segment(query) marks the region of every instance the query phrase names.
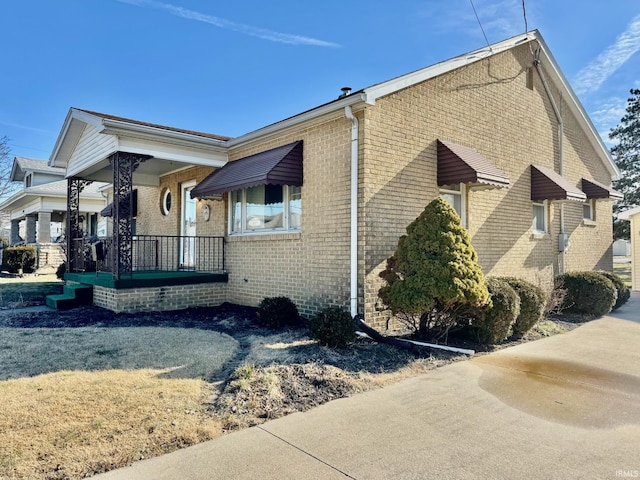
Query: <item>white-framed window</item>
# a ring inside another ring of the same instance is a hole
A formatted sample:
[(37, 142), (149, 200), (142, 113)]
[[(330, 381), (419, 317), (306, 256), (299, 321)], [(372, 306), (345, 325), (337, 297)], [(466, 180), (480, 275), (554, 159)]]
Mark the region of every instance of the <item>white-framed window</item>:
[(24, 184), (26, 188), (31, 187), (32, 185), (32, 174), (30, 173), (24, 176)]
[(583, 219), (589, 221), (594, 221), (595, 219), (595, 203), (594, 199), (588, 199), (586, 203), (583, 204)]
[(548, 232), (548, 225), (547, 200), (542, 202), (533, 202), (532, 206), (533, 218), (532, 225), (534, 233), (538, 233), (545, 234)]
[(454, 209), (458, 214), (460, 216), (462, 225), (466, 228), (467, 223), (466, 220), (466, 185), (462, 183), (458, 184), (441, 186), (439, 190), (440, 194), (440, 197), (449, 202)]
[(161, 194), (161, 211), (162, 215), (167, 216), (170, 212), (172, 203), (172, 199), (171, 192), (169, 188), (165, 188)]
[(301, 187), (297, 186), (267, 185), (259, 185), (230, 192), (229, 197), (230, 220), (229, 229), (230, 234), (240, 234), (263, 233), (301, 230)]

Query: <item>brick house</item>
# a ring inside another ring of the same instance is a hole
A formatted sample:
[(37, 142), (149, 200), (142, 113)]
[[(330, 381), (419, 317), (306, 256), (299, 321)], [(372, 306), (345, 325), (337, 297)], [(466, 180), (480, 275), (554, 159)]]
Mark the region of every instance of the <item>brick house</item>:
[[(368, 323), (383, 326), (389, 314), (378, 305), (377, 292), (382, 283), (378, 276), (408, 224), (439, 194), (453, 204), (470, 233), (485, 275), (515, 275), (547, 288), (563, 270), (612, 269), (612, 201), (620, 196), (608, 186), (619, 174), (607, 150), (539, 33), (534, 31), (358, 91), (345, 91), (336, 100), (236, 138), (186, 131), (75, 109), (69, 112), (49, 164), (66, 169), (69, 182), (110, 181), (114, 186), (111, 234), (121, 243), (109, 249), (115, 279), (143, 271), (143, 257), (158, 257), (160, 235), (178, 235), (177, 253), (170, 257), (180, 271), (194, 270), (214, 253), (224, 261), (206, 268), (224, 274), (211, 285), (196, 283), (185, 285), (126, 283), (95, 286), (94, 303), (119, 311), (206, 305), (224, 301), (255, 305), (266, 296), (288, 295), (306, 316), (334, 303), (364, 314)], [(211, 245), (194, 249), (184, 237), (210, 238)], [(134, 213), (131, 200), (135, 188), (138, 201)], [(150, 242), (152, 254), (143, 251), (144, 240)], [(221, 237), (222, 247), (213, 246)]]

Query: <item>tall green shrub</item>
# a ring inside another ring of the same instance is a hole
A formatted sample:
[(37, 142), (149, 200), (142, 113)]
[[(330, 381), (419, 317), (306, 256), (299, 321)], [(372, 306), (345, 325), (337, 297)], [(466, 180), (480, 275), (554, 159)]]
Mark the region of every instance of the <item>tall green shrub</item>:
[(456, 212), (445, 200), (438, 198), (429, 203), (421, 215), (406, 228), (407, 234), (400, 238), (395, 254), (387, 260), (386, 269), (379, 274), (387, 283), (379, 291), (379, 297), (394, 313), (418, 319), (418, 328), (421, 333), (436, 338), (444, 337), (459, 319), (458, 314), (466, 308), (487, 304), (489, 297), (482, 271), (477, 261), (477, 255), (467, 231), (462, 225)]
[(561, 286), (567, 291), (566, 295), (564, 299), (563, 309), (572, 312), (597, 316), (605, 315), (611, 311), (617, 300), (617, 291), (615, 286), (608, 278), (601, 274), (593, 271), (587, 271), (583, 272), (569, 272), (559, 276), (556, 280), (556, 285)]
[(522, 335), (528, 331), (539, 321), (543, 318), (546, 302), (546, 294), (542, 289), (525, 280), (511, 277), (504, 278), (520, 297), (520, 312), (513, 325), (513, 333), (517, 335)]

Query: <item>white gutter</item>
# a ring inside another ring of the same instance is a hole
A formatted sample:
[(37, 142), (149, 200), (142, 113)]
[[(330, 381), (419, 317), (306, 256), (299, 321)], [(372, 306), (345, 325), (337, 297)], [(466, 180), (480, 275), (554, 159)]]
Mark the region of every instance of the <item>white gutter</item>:
[[(548, 97), (550, 101), (556, 117), (558, 121), (558, 138), (559, 160), (559, 174), (563, 177), (564, 169), (563, 140), (564, 134), (564, 122), (559, 108), (556, 103), (543, 71), (541, 67), (541, 63), (539, 59), (535, 57), (534, 64), (538, 72)], [(560, 203), (560, 234), (565, 235), (565, 207), (564, 203)], [(559, 274), (564, 274), (566, 270), (566, 243), (561, 250), (561, 262)]]
[(345, 117), (351, 121), (351, 175), (350, 236), (350, 310), (352, 317), (358, 314), (358, 244), (358, 160), (359, 126), (358, 120), (353, 114), (351, 107), (348, 105), (344, 107)]

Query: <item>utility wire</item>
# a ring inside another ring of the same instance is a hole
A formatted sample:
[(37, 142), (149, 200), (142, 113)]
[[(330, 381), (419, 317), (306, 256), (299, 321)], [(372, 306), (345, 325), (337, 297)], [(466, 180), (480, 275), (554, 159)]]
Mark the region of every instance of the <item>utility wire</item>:
[(485, 32), (483, 28), (479, 18), (475, 7), (473, 3), (473, 0), (469, 0), (470, 2), (475, 15), (484, 37), (488, 47), (490, 44), (488, 40)]
[(522, 0), (522, 7), (524, 19), (525, 30), (525, 34), (528, 33), (528, 24), (527, 20), (525, 4), (525, 0)]

